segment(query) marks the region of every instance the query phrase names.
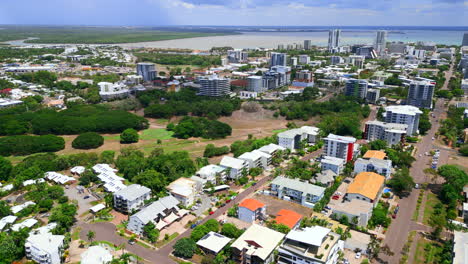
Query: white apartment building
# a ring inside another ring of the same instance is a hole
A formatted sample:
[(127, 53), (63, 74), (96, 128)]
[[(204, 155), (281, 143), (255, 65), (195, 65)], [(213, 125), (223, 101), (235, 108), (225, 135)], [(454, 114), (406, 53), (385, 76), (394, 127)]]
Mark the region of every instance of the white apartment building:
[(278, 145), (285, 148), (292, 150), (299, 148), (302, 141), (305, 140), (309, 143), (316, 143), (319, 133), (319, 129), (315, 127), (307, 126), (302, 126), (304, 127), (289, 130), (279, 133), (278, 134)]
[(160, 230), (169, 225), (184, 215), (189, 211), (178, 208), (179, 201), (175, 197), (171, 196), (166, 196), (154, 202), (143, 208), (138, 212), (130, 216), (128, 224), (127, 229), (134, 233), (139, 235), (142, 234), (144, 226), (150, 222), (156, 225), (156, 229)]
[(406, 105), (393, 105), (385, 108), (385, 112), (384, 114), (385, 118), (385, 122), (389, 123), (406, 124), (408, 127), (406, 131), (408, 136), (416, 135), (418, 132), (419, 121), (422, 111), (418, 108), (414, 106)]
[(259, 150), (253, 150), (252, 153), (256, 154), (260, 156), (261, 156), (260, 161), (261, 166), (263, 169), (267, 169), (270, 164), (271, 164), (272, 160), (272, 155), (266, 153)]
[(213, 76), (200, 78), (199, 81), (201, 87), (200, 87), (198, 95), (216, 97), (218, 97), (226, 95), (230, 93), (230, 80), (226, 78), (219, 78), (218, 76), (214, 75)]
[(405, 137), (407, 133), (408, 125), (404, 124), (392, 123), (387, 123), (375, 120), (373, 121), (367, 121), (365, 125), (364, 138), (369, 141), (379, 140), (383, 140), (387, 142), (387, 145), (392, 146), (401, 142), (405, 142)]
[(227, 176), (232, 179), (237, 179), (241, 177), (244, 170), (248, 171), (249, 167), (249, 165), (247, 161), (241, 159), (235, 158), (228, 156), (224, 156), (220, 162), (220, 166), (225, 168), (229, 172)]
[(359, 174), (357, 173), (366, 172), (374, 172), (381, 175), (386, 177), (387, 179), (390, 177), (392, 170), (392, 164), (391, 160), (389, 160), (374, 158), (367, 159), (361, 158), (359, 158), (355, 161), (354, 166), (354, 173)]
[(310, 62), (310, 56), (306, 55), (299, 55), (298, 63), (299, 62), (301, 64), (309, 64)]
[(322, 198), (324, 194), (325, 188), (305, 182), (303, 182), (298, 179), (291, 179), (280, 176), (271, 181), (269, 194), (277, 197), (284, 200), (291, 201), (295, 202), (307, 207), (312, 208), (316, 202), (317, 202)]
[(61, 258), (63, 252), (64, 240), (65, 237), (62, 235), (55, 235), (48, 233), (31, 233), (27, 239), (25, 245), (25, 249), (26, 257), (38, 263), (43, 264), (58, 264), (62, 263)]
[(85, 252), (81, 254), (81, 259), (80, 264), (104, 264), (109, 263), (112, 261), (113, 257), (111, 253), (106, 249), (104, 247), (98, 246), (90, 246)]
[(328, 156), (324, 156), (320, 161), (321, 165), (321, 171), (323, 172), (327, 170), (329, 170), (333, 171), (336, 175), (340, 175), (343, 170), (345, 166), (346, 162), (344, 159), (335, 157)]
[(195, 203), (195, 197), (202, 189), (201, 183), (196, 181), (189, 178), (181, 177), (168, 185), (167, 188), (171, 195), (175, 197), (183, 206), (188, 207)]
[(126, 98), (129, 96), (130, 92), (127, 86), (123, 83), (122, 83), (121, 83), (99, 82), (98, 85), (100, 88), (99, 94), (103, 100), (107, 100), (118, 99)]
[(114, 200), (114, 208), (119, 211), (126, 213), (130, 213), (134, 210), (138, 210), (144, 205), (144, 201), (151, 198), (151, 190), (147, 187), (136, 184), (132, 184), (126, 188), (116, 192), (113, 194)]
[(244, 153), (238, 157), (238, 159), (245, 160), (248, 164), (248, 168), (255, 168), (259, 167), (264, 168), (262, 165), (262, 157), (260, 154), (252, 152), (246, 152)]
[(197, 176), (210, 182), (213, 184), (218, 184), (217, 179), (218, 177), (220, 181), (224, 181), (226, 177), (226, 171), (225, 173), (226, 168), (218, 165), (211, 164), (200, 168), (200, 170), (196, 172), (195, 176)]
[(340, 236), (327, 228), (319, 226), (315, 226), (302, 229), (291, 230), (286, 236), (285, 239), (278, 249), (279, 253), (278, 260), (278, 264), (334, 264), (338, 263), (339, 254), (344, 248), (344, 241), (340, 240)]
[(287, 149), (283, 147), (276, 144), (270, 143), (271, 144), (262, 147), (258, 149), (259, 151), (263, 152), (272, 156), (276, 155), (278, 152), (279, 151), (283, 151)]
[(411, 81), (408, 92), (407, 104), (410, 105), (422, 108), (426, 108), (428, 109), (432, 108), (432, 103), (435, 89), (435, 85), (428, 81)]
[(324, 148), (324, 155), (327, 156), (335, 157), (343, 159), (347, 162), (353, 159), (355, 155), (358, 151), (358, 145), (354, 143), (356, 142), (356, 138), (352, 137), (341, 136), (330, 134), (323, 140), (325, 141)]

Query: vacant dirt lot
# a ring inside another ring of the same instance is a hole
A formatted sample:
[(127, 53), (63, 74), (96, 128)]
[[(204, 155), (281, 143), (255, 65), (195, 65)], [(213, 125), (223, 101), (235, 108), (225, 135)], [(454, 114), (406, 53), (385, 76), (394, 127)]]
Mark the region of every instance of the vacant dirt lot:
[(282, 200), (279, 199), (272, 196), (260, 194), (257, 194), (253, 196), (253, 198), (259, 201), (260, 201), (266, 205), (267, 214), (271, 216), (276, 216), (277, 213), (282, 209), (286, 209), (291, 210), (302, 215), (309, 218), (313, 211), (311, 208), (308, 208), (295, 203)]

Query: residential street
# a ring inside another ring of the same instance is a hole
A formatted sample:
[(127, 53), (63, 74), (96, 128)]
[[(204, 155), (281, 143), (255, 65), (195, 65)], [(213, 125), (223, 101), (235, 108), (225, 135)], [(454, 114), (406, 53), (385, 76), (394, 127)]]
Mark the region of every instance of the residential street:
[[(392, 257), (382, 254), (378, 256), (387, 263), (398, 263), (402, 255), (401, 253), (403, 246), (406, 242), (410, 231), (417, 230), (427, 231), (427, 229), (422, 229), (420, 225), (411, 220), (414, 211), (415, 211), (420, 189), (414, 189), (408, 197), (404, 197), (399, 201), (400, 209), (396, 219), (393, 219), (392, 223), (387, 231), (385, 239), (382, 244), (389, 246), (394, 253)], [(424, 155), (424, 153), (436, 148), (439, 148), (433, 145), (432, 137), (434, 137), (440, 126), (440, 122), (445, 116), (444, 99), (437, 99), (433, 112), (436, 118), (431, 118), (432, 127), (428, 133), (423, 137), (421, 141), (416, 144), (417, 149), (415, 155), (416, 160), (410, 169), (410, 174), (414, 179), (415, 182), (419, 184), (429, 182), (428, 178), (423, 171), (424, 169), (429, 168), (429, 164), (431, 161), (431, 157)], [(445, 164), (448, 159), (448, 151), (444, 149), (440, 149), (439, 166)], [(447, 89), (448, 83), (452, 74), (453, 64), (450, 69), (446, 74), (446, 81), (442, 89)]]

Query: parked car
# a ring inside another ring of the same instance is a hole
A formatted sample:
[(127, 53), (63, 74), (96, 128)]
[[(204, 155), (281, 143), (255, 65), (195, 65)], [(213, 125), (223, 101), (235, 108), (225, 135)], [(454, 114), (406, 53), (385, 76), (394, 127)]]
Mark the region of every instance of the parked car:
[(225, 203), (230, 203), (231, 201), (231, 199), (229, 199), (225, 201), (227, 202)]
[(198, 224), (193, 224), (189, 227), (192, 229), (194, 229), (197, 225)]
[(362, 253), (361, 252), (357, 252), (355, 256), (356, 259), (359, 259), (361, 257)]
[(137, 242), (134, 240), (129, 240), (129, 242), (127, 242), (131, 245), (133, 245)]
[(333, 196), (332, 197), (333, 200), (338, 200), (340, 196), (339, 195), (335, 195)]
[(209, 215), (213, 215), (214, 213), (214, 211), (210, 211), (209, 214)]
[(327, 205), (328, 206), (323, 207), (328, 210), (329, 210), (333, 209)]
[(91, 198), (89, 197), (91, 196), (87, 195), (82, 198), (86, 199)]

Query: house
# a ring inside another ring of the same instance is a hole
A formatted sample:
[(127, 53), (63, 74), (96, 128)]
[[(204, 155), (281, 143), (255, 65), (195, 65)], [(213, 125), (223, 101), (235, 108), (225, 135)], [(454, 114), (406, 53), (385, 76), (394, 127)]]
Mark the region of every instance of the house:
[(279, 254), (277, 263), (282, 264), (304, 264), (308, 263), (321, 264), (334, 264), (338, 263), (339, 256), (339, 252), (343, 251), (344, 247), (344, 241), (340, 240), (340, 236), (327, 228), (319, 226), (315, 226), (302, 229), (291, 230), (286, 236), (285, 239), (278, 249)]
[(64, 241), (65, 237), (62, 235), (54, 235), (48, 232), (46, 233), (40, 233), (36, 234), (32, 232), (27, 239), (25, 245), (25, 252), (27, 258), (39, 263), (56, 264), (62, 263), (61, 258), (63, 251), (64, 245)]
[(220, 166), (224, 167), (228, 172), (227, 174), (229, 178), (233, 179), (237, 179), (241, 177), (244, 170), (248, 170), (248, 162), (244, 160), (235, 158), (228, 156), (224, 156), (220, 162)]
[(3, 217), (0, 221), (0, 231), (4, 231), (3, 230), (6, 226), (10, 224), (10, 225), (14, 223), (18, 217), (16, 216), (11, 215)]
[(302, 205), (308, 207), (312, 208), (316, 202), (317, 202), (324, 196), (325, 188), (315, 185), (304, 182), (297, 179), (292, 179), (279, 176), (274, 179), (271, 183), (270, 188), (270, 194), (284, 200), (293, 201)]
[(356, 138), (352, 137), (338, 136), (339, 135), (330, 134), (323, 140), (325, 141), (324, 148), (324, 155), (327, 156), (335, 157), (343, 159), (347, 162), (352, 160), (358, 152), (359, 146), (356, 142)]
[(211, 231), (203, 237), (196, 243), (200, 248), (203, 251), (207, 254), (211, 254), (211, 255), (215, 256), (224, 248), (230, 243), (232, 239), (217, 233)]
[(196, 172), (196, 176), (197, 176), (210, 182), (213, 184), (218, 184), (218, 180), (223, 181), (225, 180), (226, 176), (226, 171), (225, 173), (226, 168), (221, 166), (211, 164), (201, 168)]
[(254, 263), (259, 264), (268, 264), (274, 262), (274, 251), (285, 235), (281, 233), (253, 223), (231, 246), (234, 261), (239, 263), (246, 264)]
[(75, 181), (75, 178), (71, 177), (55, 172), (46, 172), (45, 174), (45, 178), (54, 182), (58, 184), (63, 184), (70, 183)]
[(143, 208), (138, 212), (130, 216), (128, 226), (127, 224), (127, 229), (136, 234), (140, 235), (143, 231), (143, 227), (150, 222), (153, 222), (158, 230), (160, 230), (168, 226), (188, 213), (188, 211), (183, 209), (179, 209), (178, 205), (179, 201), (172, 196), (166, 196), (154, 202)]
[(330, 156), (324, 156), (320, 161), (322, 171), (330, 170), (334, 172), (337, 175), (341, 174), (345, 166), (346, 162), (344, 159)]
[(468, 233), (466, 233), (462, 231), (454, 231), (454, 236), (453, 257), (453, 264), (461, 264), (468, 263)]
[(264, 168), (262, 162), (262, 157), (260, 154), (253, 152), (246, 152), (244, 153), (238, 157), (238, 159), (245, 160), (248, 164), (248, 168)]
[(81, 259), (80, 263), (83, 264), (105, 264), (111, 262), (113, 258), (112, 254), (106, 249), (100, 246), (90, 246), (85, 252), (81, 254)]
[(355, 161), (354, 168), (354, 173), (369, 172), (375, 172), (386, 177), (387, 179), (390, 177), (392, 170), (392, 164), (391, 160), (382, 159), (376, 158), (368, 158), (370, 159), (363, 158), (359, 158)]
[(377, 174), (373, 172), (362, 172), (357, 174), (353, 182), (349, 186), (345, 198), (350, 201), (354, 199), (360, 200), (376, 204), (380, 197), (385, 181), (385, 177), (381, 175)]
[(337, 174), (334, 172), (328, 169), (317, 174), (315, 178), (315, 182), (318, 183), (320, 183), (326, 186), (331, 186), (331, 185), (334, 181)]
[(15, 214), (32, 205), (33, 205), (37, 204), (31, 201), (28, 201), (24, 203), (23, 204), (14, 206), (10, 208), (10, 209), (13, 214)]
[(83, 172), (84, 174), (85, 168), (86, 167), (80, 166), (76, 166), (71, 169), (71, 173), (74, 175), (81, 175)]
[(114, 208), (119, 211), (126, 213), (130, 213), (134, 210), (138, 210), (144, 205), (144, 201), (151, 198), (151, 190), (147, 187), (136, 184), (132, 184), (126, 188), (116, 192), (113, 194), (114, 202)]
[(287, 149), (283, 147), (276, 144), (270, 143), (271, 144), (262, 147), (258, 149), (260, 151), (268, 154), (272, 156), (275, 156), (278, 152), (279, 151), (283, 151)]
[(38, 220), (31, 218), (29, 218), (20, 223), (16, 224), (11, 227), (11, 230), (16, 231), (18, 231), (23, 228), (31, 228), (38, 223)]
[(303, 216), (293, 211), (285, 209), (281, 209), (277, 214), (277, 215), (274, 221), (278, 224), (282, 224), (289, 227), (290, 229), (294, 229), (298, 227), (299, 227), (301, 221), (303, 217)]
[(202, 189), (202, 184), (192, 179), (181, 177), (168, 185), (167, 188), (171, 195), (177, 199), (183, 206), (188, 207), (195, 203), (195, 195), (199, 193)]
[(107, 207), (103, 204), (98, 204), (94, 206), (89, 209), (90, 212), (94, 214), (95, 214), (104, 209), (105, 208)]
[(277, 134), (278, 139), (278, 143), (281, 147), (286, 148), (292, 150), (300, 148), (302, 142), (306, 140), (306, 143), (315, 143), (318, 137), (319, 129), (315, 127), (307, 126), (302, 127), (289, 130)]
[(262, 203), (257, 200), (253, 199), (245, 199), (239, 204), (238, 209), (238, 218), (243, 221), (251, 223), (258, 219), (264, 219), (266, 215), (266, 208), (265, 204)]

